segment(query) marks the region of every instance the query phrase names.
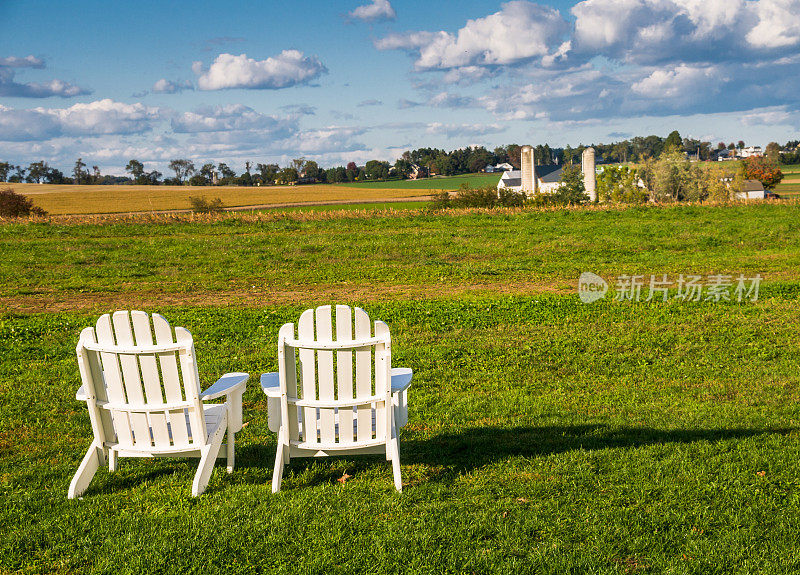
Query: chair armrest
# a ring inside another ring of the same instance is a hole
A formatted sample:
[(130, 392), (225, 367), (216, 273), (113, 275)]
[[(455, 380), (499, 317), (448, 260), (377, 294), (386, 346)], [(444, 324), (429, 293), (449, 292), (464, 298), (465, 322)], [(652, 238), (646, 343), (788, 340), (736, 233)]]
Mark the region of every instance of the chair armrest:
[(84, 386), (82, 386), (77, 390), (76, 394), (75, 399), (79, 401), (87, 401), (88, 399)]
[(223, 395), (230, 394), (236, 392), (243, 392), (250, 374), (238, 372), (226, 373), (221, 377), (208, 389), (201, 393), (200, 398), (203, 401), (216, 399)]
[(280, 391), (279, 372), (261, 373), (260, 383), (263, 391), (269, 398), (280, 398)]
[(391, 368), (391, 391), (394, 393), (406, 390), (410, 386), (413, 376), (413, 372), (411, 368)]

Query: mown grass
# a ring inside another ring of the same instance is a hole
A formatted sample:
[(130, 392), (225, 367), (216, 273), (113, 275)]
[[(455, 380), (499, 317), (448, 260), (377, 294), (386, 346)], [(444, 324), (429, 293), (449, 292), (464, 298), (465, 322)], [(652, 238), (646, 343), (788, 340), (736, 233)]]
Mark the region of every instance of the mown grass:
[[(0, 572), (453, 573), (796, 573), (800, 568), (800, 470), (800, 353), (797, 203), (590, 210), (306, 214), (116, 221), (105, 224), (23, 223), (1, 225), (0, 402)], [(67, 501), (66, 488), (92, 437), (86, 409), (73, 396), (80, 382), (73, 350), (81, 328), (119, 306), (159, 311), (194, 334), (203, 386), (225, 371), (240, 370), (253, 374), (243, 407), (248, 425), (238, 436), (237, 469), (231, 476), (219, 465), (203, 498), (189, 498), (195, 460), (123, 460), (119, 473), (99, 472), (82, 501)], [(414, 368), (408, 425), (401, 434), (404, 493), (393, 492), (390, 465), (379, 457), (298, 460), (289, 465), (281, 494), (269, 493), (276, 439), (267, 429), (266, 403), (256, 384), (259, 373), (276, 369), (276, 330), (307, 307), (323, 302), (359, 305), (392, 327), (394, 365)], [(580, 303), (574, 292), (578, 273), (589, 270), (603, 274), (760, 273), (766, 281), (756, 302)], [(250, 300), (237, 300), (250, 281), (260, 281)], [(42, 312), (61, 297), (71, 309)], [(413, 286), (413, 297), (397, 289)]]
[[(404, 494), (393, 492), (389, 464), (374, 457), (292, 462), (280, 495), (269, 493), (275, 442), (266, 425), (265, 400), (253, 382), (244, 397), (247, 426), (239, 435), (236, 472), (230, 476), (218, 465), (205, 496), (195, 501), (189, 497), (194, 460), (124, 460), (118, 473), (99, 472), (82, 501), (66, 501), (66, 487), (92, 437), (85, 408), (72, 397), (79, 382), (73, 347), (80, 328), (93, 322), (95, 315), (78, 313), (3, 315), (0, 324), (2, 421), (0, 566), (18, 572), (154, 572), (443, 573), (499, 572), (584, 573), (794, 573), (798, 570), (800, 495), (799, 373), (797, 299), (778, 296), (750, 304), (580, 304), (573, 295), (404, 302), (363, 302), (370, 313), (392, 325), (394, 363), (415, 369), (409, 424), (401, 436)], [(276, 332), (282, 322), (295, 320), (303, 306), (266, 306), (254, 309), (176, 308), (161, 311), (194, 333), (204, 386), (225, 370), (263, 371), (275, 369)], [(352, 477), (344, 484), (335, 481), (345, 473)]]
[(191, 208), (190, 197), (220, 198), (226, 207), (345, 201), (356, 203), (366, 201), (425, 196), (425, 191), (395, 187), (385, 188), (356, 188), (340, 185), (312, 185), (290, 186), (248, 187), (137, 186), (88, 186), (21, 184), (9, 184), (15, 191), (28, 196), (35, 204), (53, 215), (117, 213), (177, 210), (187, 210)]
[(621, 274), (760, 273), (769, 281), (796, 281), (800, 260), (800, 204), (780, 202), (754, 205), (646, 207), (623, 210), (554, 210), (550, 211), (478, 210), (458, 213), (370, 212), (236, 216), (190, 220), (159, 219), (107, 224), (23, 223), (0, 226), (4, 255), (0, 265), (0, 301), (18, 309), (43, 310), (49, 305), (65, 301), (70, 307), (162, 301), (164, 297), (190, 302), (208, 299), (235, 304), (238, 298), (256, 302), (321, 301), (342, 297), (381, 297), (387, 290), (393, 297), (468, 293), (473, 291), (513, 293), (564, 291), (572, 294), (581, 271), (591, 271), (610, 278)]

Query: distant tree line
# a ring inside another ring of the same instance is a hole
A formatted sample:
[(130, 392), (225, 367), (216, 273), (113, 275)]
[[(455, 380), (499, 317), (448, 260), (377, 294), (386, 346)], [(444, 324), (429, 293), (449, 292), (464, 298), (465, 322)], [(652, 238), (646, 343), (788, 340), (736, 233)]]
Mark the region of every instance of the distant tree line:
[[(245, 162), (245, 171), (239, 174), (224, 162), (196, 164), (188, 159), (174, 159), (167, 164), (172, 173), (166, 176), (157, 170), (147, 170), (143, 162), (132, 158), (125, 167), (129, 176), (102, 175), (97, 165), (90, 167), (79, 157), (70, 174), (66, 174), (42, 161), (32, 163), (27, 167), (0, 161), (0, 181), (57, 184), (132, 184), (149, 185), (242, 186), (287, 185), (310, 183), (338, 183), (388, 180), (435, 176), (449, 176), (483, 171), (486, 167), (507, 163), (516, 169), (520, 168), (520, 144), (508, 144), (490, 150), (482, 146), (473, 146), (447, 151), (436, 148), (421, 148), (405, 151), (393, 164), (380, 160), (371, 160), (360, 166), (354, 162), (324, 169), (313, 160), (298, 157), (282, 168), (279, 164)], [(746, 142), (729, 143), (719, 142), (714, 148), (710, 142), (681, 137), (676, 130), (665, 138), (654, 135), (632, 138), (608, 144), (600, 143), (590, 144), (595, 149), (598, 163), (640, 163), (659, 159), (667, 149), (701, 161), (712, 160), (723, 150), (743, 149)], [(586, 145), (559, 147), (552, 147), (545, 143), (534, 146), (534, 156), (536, 165), (561, 164), (579, 164)], [(766, 146), (765, 155), (775, 162), (790, 164), (800, 163), (800, 141), (789, 141), (782, 147), (773, 141)]]

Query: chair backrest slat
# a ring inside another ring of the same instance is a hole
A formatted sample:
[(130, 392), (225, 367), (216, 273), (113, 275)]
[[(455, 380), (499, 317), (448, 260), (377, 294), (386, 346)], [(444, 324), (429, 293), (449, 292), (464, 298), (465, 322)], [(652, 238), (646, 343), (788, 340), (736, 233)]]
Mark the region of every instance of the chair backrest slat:
[[(338, 400), (354, 400), (353, 377), (353, 351), (336, 351), (336, 368)], [(351, 308), (348, 306), (336, 305), (336, 341), (353, 340), (353, 329)], [(354, 439), (354, 408), (338, 409), (339, 429), (339, 443), (352, 443)]]
[[(115, 403), (127, 403), (122, 376), (117, 354), (106, 352), (99, 352), (105, 384), (107, 391), (108, 401)], [(128, 413), (120, 411), (112, 411), (111, 415), (118, 441), (122, 446), (133, 447), (133, 437), (131, 423)], [(98, 319), (96, 326), (96, 335), (97, 343), (115, 345), (111, 322), (111, 318), (107, 313)], [(98, 387), (98, 383), (95, 379), (95, 387)]]
[[(118, 354), (127, 402), (138, 406), (145, 402), (139, 373), (137, 357), (133, 354)], [(121, 346), (135, 346), (131, 328), (130, 319), (127, 311), (117, 311), (112, 316), (112, 322), (114, 330), (114, 342), (107, 342)], [(129, 415), (135, 447), (152, 446), (149, 424), (145, 413), (130, 413)]]
[[(298, 353), (301, 371), (302, 391), (302, 399), (316, 399), (316, 375), (314, 350), (301, 348)], [(312, 407), (305, 407), (303, 415), (303, 442), (318, 442), (316, 408)], [(314, 340), (314, 309), (304, 311), (298, 322), (298, 338)]]
[(204, 444), (206, 440), (204, 414), (202, 404), (199, 398), (200, 390), (199, 374), (197, 368), (192, 337), (188, 330), (178, 326), (175, 330), (176, 341), (187, 345), (188, 349), (179, 352), (184, 392), (186, 402), (190, 404), (187, 410), (192, 436), (192, 444)]
[(76, 350), (78, 354), (79, 368), (83, 385), (89, 398), (88, 407), (94, 434), (102, 443), (111, 442), (117, 442), (117, 439), (111, 413), (107, 410), (98, 407), (98, 402), (104, 403), (109, 401), (108, 391), (104, 381), (103, 371), (100, 357), (97, 352), (89, 352), (82, 348), (81, 342), (86, 341), (93, 343), (97, 343), (94, 327), (86, 327), (81, 333), (78, 346)]
[[(355, 350), (356, 380), (356, 397), (366, 397), (372, 395), (372, 378), (373, 362), (371, 349)], [(359, 406), (357, 410), (356, 441), (367, 441), (373, 438), (372, 419), (372, 411), (370, 406)], [(371, 328), (369, 316), (362, 308), (355, 308), (355, 339), (371, 338)]]
[[(390, 385), (389, 378), (390, 361), (389, 356), (390, 351), (388, 345), (376, 347), (375, 356), (375, 388), (374, 392), (375, 396), (383, 396), (388, 398), (387, 392)], [(376, 409), (376, 421), (375, 436), (379, 439), (384, 439), (388, 437), (388, 422), (386, 416), (386, 401), (382, 402), (377, 402)], [(375, 321), (375, 337), (384, 337), (389, 339), (389, 328), (383, 321)]]
[[(318, 391), (317, 398), (321, 400), (335, 400), (333, 351), (317, 350)], [(336, 438), (336, 429), (335, 424), (336, 408), (319, 408), (318, 422), (320, 439), (321, 443), (334, 443)], [(316, 308), (316, 341), (332, 341), (333, 337), (331, 311), (331, 306), (327, 305)]]
[[(179, 403), (184, 401), (176, 355), (170, 352), (158, 354), (161, 373), (161, 379), (164, 389), (165, 401), (169, 403)], [(166, 414), (170, 429), (173, 445), (177, 447), (189, 447), (189, 439), (185, 417), (183, 410), (173, 410)], [(152, 314), (153, 327), (157, 345), (175, 343), (171, 327), (165, 318), (159, 314)]]
[[(147, 403), (152, 404), (164, 403), (161, 383), (161, 379), (158, 369), (157, 358), (155, 354), (140, 354), (138, 358), (140, 371)], [(152, 346), (154, 342), (149, 315), (141, 311), (131, 311), (131, 318), (136, 346)], [(165, 413), (150, 413), (149, 418), (155, 445), (169, 445), (170, 442), (167, 417)]]
[[(294, 348), (283, 347), (279, 349), (280, 375), (285, 380), (281, 385), (286, 385), (287, 395), (287, 399), (298, 400), (297, 368), (297, 360)], [(286, 405), (286, 413), (282, 413), (284, 408), (282, 405), (281, 421), (288, 421), (288, 439), (292, 441), (300, 441), (299, 426), (299, 422), (302, 417), (302, 408)], [(294, 338), (294, 324), (289, 324), (283, 325), (279, 332), (279, 340), (290, 339)], [(291, 409), (291, 416), (288, 414)]]

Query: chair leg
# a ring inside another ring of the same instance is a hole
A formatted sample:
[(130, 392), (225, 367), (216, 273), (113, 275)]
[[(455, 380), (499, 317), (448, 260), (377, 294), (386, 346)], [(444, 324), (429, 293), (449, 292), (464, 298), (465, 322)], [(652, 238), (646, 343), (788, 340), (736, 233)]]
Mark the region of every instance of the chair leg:
[(84, 457), (77, 471), (70, 484), (68, 492), (68, 498), (73, 499), (83, 494), (89, 485), (97, 470), (103, 461), (103, 451), (102, 447), (93, 442)]
[(110, 449), (108, 456), (109, 472), (116, 472), (118, 469), (118, 453), (114, 449)]
[(202, 448), (201, 453), (202, 453), (199, 465), (193, 481), (192, 490), (192, 496), (196, 497), (202, 494), (205, 490), (208, 484), (226, 429), (226, 425), (221, 425), (210, 439), (209, 444)]
[(234, 469), (235, 464), (234, 447), (234, 432), (229, 427), (227, 434), (226, 459), (227, 457), (227, 472), (232, 473)]
[(399, 440), (396, 435), (391, 442), (393, 454), (392, 455), (392, 463), (393, 471), (394, 485), (398, 492), (402, 492), (402, 482), (400, 462), (399, 444)]
[(272, 489), (273, 494), (279, 492), (281, 487), (283, 471), (285, 462), (285, 454), (284, 452), (288, 450), (288, 446), (285, 446), (279, 439), (273, 472)]

